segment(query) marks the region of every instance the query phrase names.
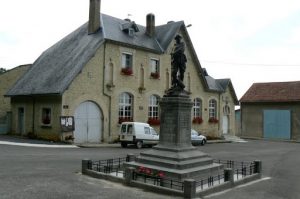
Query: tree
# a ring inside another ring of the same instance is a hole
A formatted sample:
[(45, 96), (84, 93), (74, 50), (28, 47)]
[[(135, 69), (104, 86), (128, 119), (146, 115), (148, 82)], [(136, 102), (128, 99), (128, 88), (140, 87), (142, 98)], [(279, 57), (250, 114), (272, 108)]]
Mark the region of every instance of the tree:
[(0, 74), (1, 74), (7, 71), (5, 68), (0, 68)]

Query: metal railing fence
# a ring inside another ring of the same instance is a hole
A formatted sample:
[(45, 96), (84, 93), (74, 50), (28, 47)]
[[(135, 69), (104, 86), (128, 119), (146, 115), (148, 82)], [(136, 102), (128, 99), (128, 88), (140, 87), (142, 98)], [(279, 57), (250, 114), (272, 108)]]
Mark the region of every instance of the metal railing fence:
[[(115, 176), (120, 176), (124, 177), (124, 169), (123, 164), (130, 161), (128, 156), (126, 157), (104, 160), (92, 161), (88, 162), (88, 169), (91, 170), (107, 174), (112, 174), (113, 172)], [(132, 180), (154, 185), (157, 186), (167, 187), (172, 189), (179, 190), (183, 191), (184, 187), (184, 182), (173, 178), (169, 178), (150, 175), (143, 173), (139, 172), (138, 169), (133, 172)], [(255, 174), (255, 162), (244, 162), (246, 161), (241, 162), (229, 160), (214, 160), (214, 163), (224, 164), (224, 168), (231, 168), (233, 171), (234, 179), (235, 181), (251, 175)], [(201, 189), (202, 190), (221, 184), (225, 182), (225, 177), (224, 173), (213, 176), (210, 176), (196, 181), (196, 185), (197, 189)]]
[(169, 188), (183, 191), (184, 187), (184, 185), (182, 181), (170, 178), (163, 178), (161, 177), (148, 175), (144, 173), (140, 173), (135, 171), (133, 175), (133, 179), (131, 180), (140, 181), (145, 183), (152, 184), (158, 186), (167, 187)]

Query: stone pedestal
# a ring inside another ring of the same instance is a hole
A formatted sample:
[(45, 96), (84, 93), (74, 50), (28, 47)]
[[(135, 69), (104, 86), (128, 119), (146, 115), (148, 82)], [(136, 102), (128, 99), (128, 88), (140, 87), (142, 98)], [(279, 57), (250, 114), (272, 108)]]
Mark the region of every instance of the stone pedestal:
[(152, 149), (141, 153), (134, 162), (130, 162), (126, 164), (126, 167), (140, 167), (140, 166), (164, 172), (167, 178), (173, 178), (177, 180), (183, 180), (189, 178), (198, 180), (218, 173), (222, 173), (222, 166), (219, 164), (213, 163), (213, 159), (207, 154), (200, 151), (191, 145), (191, 111), (193, 104), (187, 93), (178, 88), (174, 90), (169, 90), (168, 94), (164, 96), (160, 103), (161, 113), (160, 137), (159, 144)]

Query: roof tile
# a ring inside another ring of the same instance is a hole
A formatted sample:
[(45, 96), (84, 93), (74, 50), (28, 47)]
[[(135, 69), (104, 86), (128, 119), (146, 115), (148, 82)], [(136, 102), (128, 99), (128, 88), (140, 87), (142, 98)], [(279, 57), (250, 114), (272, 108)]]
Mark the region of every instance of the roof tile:
[(300, 81), (295, 81), (293, 82), (282, 82), (260, 83), (254, 83), (242, 97), (239, 102), (293, 102), (300, 101)]

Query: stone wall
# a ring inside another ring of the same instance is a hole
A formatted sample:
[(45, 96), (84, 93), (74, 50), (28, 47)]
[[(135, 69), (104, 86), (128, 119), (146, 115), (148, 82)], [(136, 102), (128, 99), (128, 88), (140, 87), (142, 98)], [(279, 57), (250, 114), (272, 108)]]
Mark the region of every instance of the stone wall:
[(21, 65), (5, 72), (6, 73), (0, 74), (0, 118), (4, 117), (8, 111), (11, 111), (11, 107), (10, 98), (8, 97), (4, 97), (4, 96), (6, 93), (15, 83), (28, 69), (31, 65)]
[(291, 110), (291, 139), (294, 140), (299, 140), (300, 138), (300, 131), (299, 133), (300, 125), (300, 104), (299, 102), (297, 103), (242, 103), (241, 106), (241, 113), (242, 131), (241, 136), (246, 137), (263, 138), (263, 111), (266, 110)]
[[(59, 116), (61, 115), (61, 96), (35, 96), (29, 97), (12, 97), (12, 129), (11, 134), (22, 135), (40, 138), (57, 141), (60, 140), (61, 132), (59, 120)], [(42, 122), (42, 108), (47, 108), (51, 109), (51, 123), (48, 125), (44, 125)], [(19, 112), (22, 107), (24, 111), (23, 123), (20, 119)], [(24, 126), (21, 128), (22, 124)]]

